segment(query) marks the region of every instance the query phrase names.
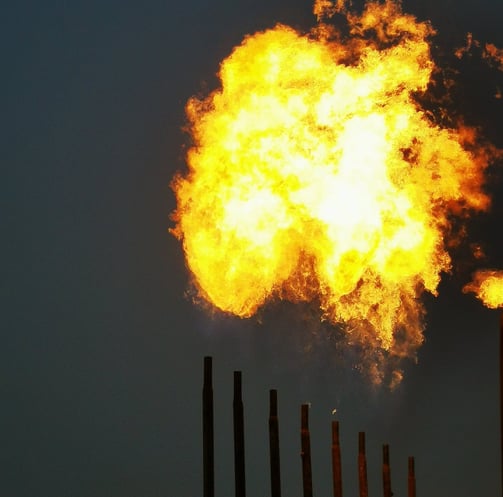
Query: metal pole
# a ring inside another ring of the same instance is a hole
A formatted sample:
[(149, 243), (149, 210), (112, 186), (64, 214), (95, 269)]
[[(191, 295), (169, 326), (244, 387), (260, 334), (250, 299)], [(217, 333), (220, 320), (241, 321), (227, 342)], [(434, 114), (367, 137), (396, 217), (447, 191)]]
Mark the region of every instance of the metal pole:
[(359, 432), (359, 445), (358, 462), (359, 484), (359, 493), (360, 497), (368, 497), (368, 491), (367, 470), (365, 450), (365, 432)]
[(408, 497), (416, 497), (416, 491), (415, 470), (415, 464), (414, 457), (409, 457), (408, 460)]
[(383, 464), (382, 468), (383, 486), (383, 493), (384, 497), (392, 497), (393, 494), (391, 488), (391, 476), (390, 472), (389, 451), (389, 445), (385, 444), (383, 447)]
[(312, 497), (313, 494), (312, 489), (312, 472), (311, 463), (310, 440), (310, 436), (308, 422), (309, 404), (302, 404), (301, 409), (301, 454), (302, 464), (303, 486), (303, 497)]
[(339, 436), (339, 421), (332, 421), (332, 463), (333, 485), (333, 497), (342, 497), (342, 477), (341, 458), (341, 454)]
[(235, 497), (246, 497), (245, 472), (245, 457), (244, 434), (244, 412), (242, 398), (242, 378), (241, 371), (234, 371), (234, 391), (233, 408), (234, 430), (234, 455), (235, 477)]
[(214, 497), (214, 438), (213, 415), (213, 400), (212, 377), (212, 358), (208, 356), (204, 358), (204, 372), (203, 395), (203, 467), (204, 491), (203, 493), (204, 497)]
[(269, 425), (269, 435), (270, 457), (271, 489), (271, 497), (281, 497), (281, 487), (280, 464), (279, 437), (279, 426), (277, 402), (277, 391), (273, 389), (270, 392), (270, 402)]

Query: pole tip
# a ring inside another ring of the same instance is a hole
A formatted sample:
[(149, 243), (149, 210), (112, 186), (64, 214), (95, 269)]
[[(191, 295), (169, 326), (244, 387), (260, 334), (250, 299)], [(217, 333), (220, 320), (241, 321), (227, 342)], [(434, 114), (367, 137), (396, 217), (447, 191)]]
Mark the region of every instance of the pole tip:
[(308, 429), (308, 418), (310, 404), (302, 404), (301, 407), (301, 425), (302, 429)]
[(277, 407), (277, 390), (275, 389), (271, 389), (269, 393), (270, 411), (270, 417), (278, 416), (277, 415), (278, 410)]
[(359, 432), (359, 453), (364, 453), (365, 451), (365, 432)]
[(211, 385), (212, 381), (212, 357), (210, 356), (205, 356), (204, 359), (204, 380), (205, 384), (210, 385)]
[(332, 423), (332, 445), (338, 445), (339, 443), (339, 423), (337, 420), (333, 420)]
[(242, 372), (240, 371), (234, 371), (234, 393), (235, 399), (240, 399), (242, 395)]
[(408, 468), (409, 476), (414, 476), (415, 470), (415, 461), (413, 456), (409, 456), (408, 461)]
[(383, 463), (389, 465), (389, 446), (388, 444), (384, 444), (383, 447)]

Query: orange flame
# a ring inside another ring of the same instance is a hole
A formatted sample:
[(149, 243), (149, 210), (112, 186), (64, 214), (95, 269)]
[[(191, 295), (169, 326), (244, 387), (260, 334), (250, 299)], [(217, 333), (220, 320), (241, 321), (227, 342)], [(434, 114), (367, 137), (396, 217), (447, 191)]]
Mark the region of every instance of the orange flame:
[[(481, 190), (488, 155), (477, 152), (475, 131), (469, 128), (450, 129), (439, 127), (415, 100), (415, 95), (426, 92), (434, 66), (429, 49), (429, 38), (435, 33), (430, 24), (403, 13), (397, 4), (387, 0), (384, 4), (369, 2), (361, 15), (346, 13), (350, 34), (349, 39), (322, 22), (308, 35), (283, 25), (249, 36), (220, 64), (221, 87), (205, 98), (190, 98), (186, 108), (193, 144), (187, 153), (188, 175), (178, 175), (172, 183), (177, 199), (174, 234), (183, 242), (186, 260), (200, 295), (221, 311), (248, 318), (272, 298), (319, 302), (323, 318), (346, 326), (354, 341), (378, 348), (393, 356), (412, 355), (422, 341), (422, 305), (418, 299), (424, 291), (436, 294), (442, 272), (450, 270), (450, 259), (444, 239), (450, 216), (488, 209), (489, 199)], [(343, 11), (344, 1), (333, 4), (317, 0), (318, 18)]]
[[(466, 38), (466, 45), (463, 47), (459, 47), (455, 52), (456, 58), (462, 59), (466, 54), (470, 54), (473, 46), (477, 47), (480, 50), (482, 58), (486, 60), (488, 64), (495, 67), (500, 70), (503, 70), (503, 49), (499, 48), (495, 45), (491, 43), (486, 43), (482, 46), (481, 42), (473, 38), (473, 34), (469, 32)], [(329, 2), (329, 0), (324, 0), (325, 2)]]
[(331, 0), (314, 0), (313, 7), (313, 13), (316, 17), (319, 22), (323, 19), (332, 17), (334, 14), (342, 12), (345, 10), (345, 0), (335, 0), (335, 3)]
[(493, 270), (481, 270), (474, 273), (472, 282), (466, 285), (463, 289), (464, 293), (473, 292), (481, 300), (486, 307), (494, 309), (503, 307), (503, 271)]

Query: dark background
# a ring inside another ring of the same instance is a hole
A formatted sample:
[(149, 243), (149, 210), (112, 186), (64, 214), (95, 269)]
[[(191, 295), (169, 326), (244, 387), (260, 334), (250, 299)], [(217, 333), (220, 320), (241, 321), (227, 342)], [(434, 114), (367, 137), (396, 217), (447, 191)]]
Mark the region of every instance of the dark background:
[[(406, 495), (407, 455), (415, 455), (418, 496), (493, 497), (501, 493), (500, 474), (498, 312), (485, 309), (473, 297), (459, 292), (474, 267), (461, 265), (443, 279), (438, 298), (426, 297), (427, 328), (417, 364), (406, 364), (405, 380), (395, 392), (373, 389), (351, 367), (351, 356), (336, 362), (334, 348), (304, 315), (306, 310), (275, 304), (263, 313), (261, 323), (211, 317), (187, 298), (188, 278), (179, 244), (168, 232), (175, 203), (169, 184), (175, 171), (183, 170), (184, 104), (191, 95), (216, 85), (218, 64), (245, 35), (281, 22), (304, 29), (314, 24), (309, 0), (215, 0), (211, 2), (111, 1), (63, 2), (8, 2), (1, 7), (1, 210), (2, 230), (0, 404), (0, 495), (8, 497), (195, 497), (202, 494), (201, 399), (203, 355), (213, 354), (216, 416), (216, 496), (233, 495), (232, 438), (232, 370), (243, 370), (249, 496), (269, 495), (267, 420), (269, 388), (278, 388), (284, 497), (301, 495), (299, 403), (311, 402), (314, 495), (330, 495), (330, 423), (334, 407), (341, 425), (345, 495), (356, 495), (357, 431), (366, 430), (371, 495), (379, 495), (381, 443), (390, 443), (394, 495)], [(439, 31), (434, 50), (447, 61), (470, 30), (476, 38), (503, 46), (503, 4), (494, 0), (434, 1), (405, 0), (404, 10), (431, 21)], [(459, 86), (456, 91), (458, 110), (502, 147), (503, 101), (492, 98), (502, 77), (472, 56), (457, 64)], [(490, 170), (489, 187), (495, 198), (492, 213), (473, 219), (470, 238), (485, 242), (488, 259), (480, 265), (503, 268), (501, 224), (503, 212), (501, 163)]]

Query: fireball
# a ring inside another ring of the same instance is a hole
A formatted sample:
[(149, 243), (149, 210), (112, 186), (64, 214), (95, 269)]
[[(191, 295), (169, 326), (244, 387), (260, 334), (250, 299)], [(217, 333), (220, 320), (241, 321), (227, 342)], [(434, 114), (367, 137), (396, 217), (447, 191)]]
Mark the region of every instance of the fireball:
[[(396, 2), (367, 3), (361, 15), (345, 12), (349, 36), (321, 21), (309, 34), (281, 25), (247, 36), (220, 65), (220, 87), (204, 98), (192, 97), (185, 106), (192, 143), (186, 155), (188, 173), (177, 175), (172, 184), (177, 200), (174, 233), (182, 242), (188, 267), (200, 296), (221, 311), (245, 318), (252, 316), (271, 299), (317, 302), (322, 319), (344, 326), (354, 339), (397, 357), (413, 355), (423, 338), (421, 294), (436, 294), (441, 275), (452, 267), (446, 239), (451, 217), (488, 209), (489, 200), (482, 188), (488, 154), (476, 153), (476, 132), (468, 127), (442, 128), (418, 102), (417, 96), (427, 92), (435, 66), (430, 54), (430, 39), (435, 33), (431, 25), (402, 12)], [(316, 2), (318, 20), (344, 10), (341, 0), (335, 5), (325, 0)]]

